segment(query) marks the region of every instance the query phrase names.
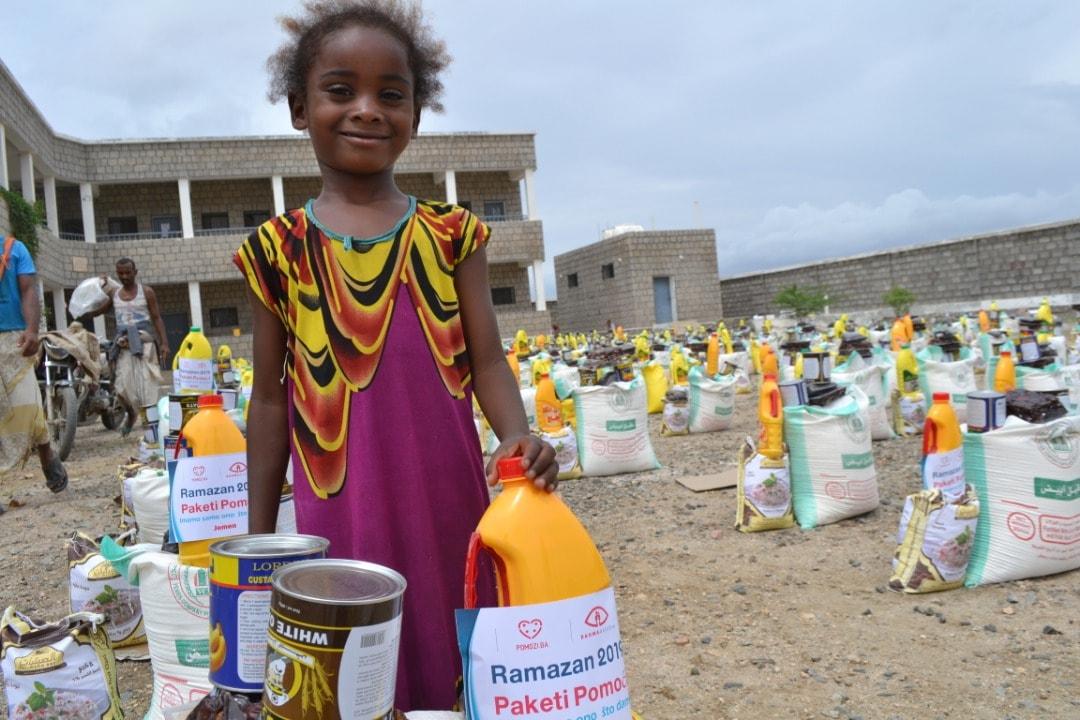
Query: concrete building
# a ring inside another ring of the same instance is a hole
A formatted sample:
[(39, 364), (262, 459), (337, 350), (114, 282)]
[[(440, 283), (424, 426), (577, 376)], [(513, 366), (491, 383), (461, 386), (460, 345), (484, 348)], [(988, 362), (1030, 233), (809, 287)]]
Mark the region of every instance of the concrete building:
[(821, 288), (827, 293), (831, 312), (859, 311), (884, 316), (893, 312), (885, 307), (881, 296), (894, 285), (908, 289), (917, 297), (913, 310), (922, 313), (967, 311), (997, 301), (1004, 310), (1035, 308), (1045, 295), (1058, 308), (1080, 303), (1080, 219), (952, 239), (942, 242), (898, 248), (726, 278), (721, 281), (725, 314), (730, 319), (779, 311), (773, 300), (779, 291), (794, 284)]
[(722, 309), (714, 231), (710, 229), (654, 231), (636, 230), (624, 231), (602, 240), (554, 257), (559, 308), (555, 320), (561, 330), (586, 331), (606, 328), (609, 320), (628, 329), (682, 322), (715, 322), (720, 318)]
[[(65, 295), (84, 278), (114, 271), (115, 260), (125, 255), (136, 260), (140, 280), (155, 287), (173, 350), (191, 325), (200, 325), (214, 342), (228, 341), (235, 353), (250, 357), (250, 314), (243, 281), (231, 261), (232, 253), (253, 229), (271, 216), (299, 206), (320, 191), (319, 170), (309, 141), (303, 136), (186, 138), (181, 139), (82, 141), (55, 133), (4, 64), (0, 61), (0, 186), (19, 192), (28, 202), (43, 199), (47, 225), (39, 229), (38, 273), (51, 314), (67, 326)], [(422, 198), (441, 199), (467, 206), (492, 226), (492, 241), (488, 248), (492, 294), (502, 334), (509, 338), (520, 326), (533, 333), (551, 328), (543, 286), (544, 234), (534, 199), (535, 143), (533, 134), (452, 133), (419, 135), (397, 163), (397, 181), (404, 191)], [(0, 202), (0, 231), (9, 231), (4, 203)], [(98, 317), (94, 330), (107, 333), (106, 320)], [(530, 275), (536, 296), (530, 300)]]

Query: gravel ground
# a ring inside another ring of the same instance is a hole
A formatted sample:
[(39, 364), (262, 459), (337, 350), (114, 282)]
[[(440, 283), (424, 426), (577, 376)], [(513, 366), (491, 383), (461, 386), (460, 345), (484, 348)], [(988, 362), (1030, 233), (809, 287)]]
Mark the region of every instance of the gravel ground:
[[(1080, 572), (920, 597), (886, 591), (897, 523), (904, 496), (918, 488), (918, 438), (874, 443), (883, 507), (865, 516), (810, 531), (794, 529), (748, 535), (734, 531), (735, 490), (692, 493), (674, 482), (678, 476), (708, 473), (732, 462), (740, 440), (754, 428), (755, 397), (738, 396), (735, 430), (705, 435), (660, 438), (657, 417), (651, 418), (653, 442), (664, 468), (645, 474), (573, 480), (562, 485), (562, 493), (593, 534), (615, 578), (633, 705), (648, 720), (684, 718), (1080, 718), (1080, 612)], [(1, 602), (37, 616), (56, 618), (69, 611), (63, 541), (74, 529), (96, 534), (114, 529), (118, 520), (116, 466), (134, 450), (134, 443), (98, 426), (80, 426), (69, 463), (70, 488), (57, 496), (48, 492), (35, 464), (0, 477), (0, 500), (8, 510), (0, 519), (3, 543), (0, 549)], [(149, 703), (150, 663), (122, 662), (118, 675), (127, 716), (141, 717)]]

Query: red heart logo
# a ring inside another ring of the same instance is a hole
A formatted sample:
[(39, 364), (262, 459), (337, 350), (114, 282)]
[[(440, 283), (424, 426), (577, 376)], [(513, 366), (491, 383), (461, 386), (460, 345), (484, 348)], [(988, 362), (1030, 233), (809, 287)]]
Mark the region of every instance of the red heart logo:
[(585, 619), (585, 623), (591, 627), (598, 628), (606, 623), (609, 618), (609, 613), (603, 606), (596, 606), (590, 610)]
[(541, 619), (533, 619), (531, 620), (523, 620), (518, 623), (518, 629), (521, 634), (528, 639), (534, 639), (539, 635), (542, 630), (543, 625)]

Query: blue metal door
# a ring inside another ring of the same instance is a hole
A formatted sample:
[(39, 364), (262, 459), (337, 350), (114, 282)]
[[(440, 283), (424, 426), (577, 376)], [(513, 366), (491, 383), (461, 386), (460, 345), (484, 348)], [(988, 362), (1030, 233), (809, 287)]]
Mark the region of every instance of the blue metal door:
[(655, 324), (664, 324), (673, 322), (673, 314), (671, 288), (671, 281), (669, 276), (653, 277)]

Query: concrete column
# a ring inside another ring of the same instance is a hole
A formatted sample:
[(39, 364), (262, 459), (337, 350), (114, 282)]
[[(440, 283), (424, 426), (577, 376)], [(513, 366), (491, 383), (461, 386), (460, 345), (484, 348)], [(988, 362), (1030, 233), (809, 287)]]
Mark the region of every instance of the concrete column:
[(533, 275), (535, 298), (535, 307), (536, 311), (546, 311), (546, 298), (543, 269), (543, 260), (534, 260), (532, 267)]
[[(80, 183), (80, 196), (83, 226), (84, 241), (88, 243), (96, 243), (96, 224), (94, 212), (93, 195), (93, 189), (92, 184), (88, 182)], [(97, 327), (96, 321), (94, 326)]]
[(52, 176), (48, 176), (44, 178), (44, 198), (47, 226), (54, 234), (59, 235), (59, 228), (58, 211), (56, 189), (56, 178)]
[(64, 296), (64, 289), (60, 286), (56, 286), (52, 289), (53, 297), (53, 308), (56, 321), (57, 329), (64, 329), (68, 326), (67, 315), (67, 308)]
[(194, 233), (190, 191), (190, 180), (182, 177), (178, 182), (181, 215), (182, 233), (182, 238), (194, 238)]
[(33, 160), (33, 156), (30, 152), (20, 153), (20, 172), (22, 187), (22, 196), (28, 203), (32, 204), (36, 202), (36, 189), (34, 179)]
[(286, 212), (282, 176), (276, 175), (271, 177), (273, 195), (274, 211), (275, 217)]
[(191, 326), (203, 328), (200, 282), (191, 280), (188, 284), (189, 304), (190, 308)]
[(533, 182), (533, 170), (527, 168), (524, 172), (523, 182), (524, 186), (527, 212), (526, 217), (529, 220), (535, 220), (539, 219), (535, 201)]
[(10, 185), (8, 175), (7, 159), (6, 130), (4, 125), (0, 124), (0, 188), (9, 189)]
[(446, 202), (453, 204), (457, 204), (458, 200), (456, 184), (456, 176), (455, 171), (451, 170), (445, 171)]

